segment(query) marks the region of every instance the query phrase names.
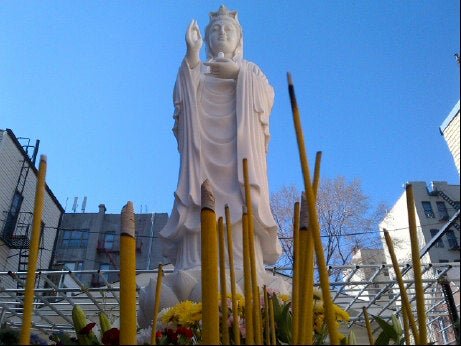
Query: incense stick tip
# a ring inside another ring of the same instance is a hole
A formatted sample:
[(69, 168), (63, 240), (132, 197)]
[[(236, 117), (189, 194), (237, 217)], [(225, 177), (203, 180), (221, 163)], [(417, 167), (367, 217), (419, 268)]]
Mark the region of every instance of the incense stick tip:
[(208, 179), (207, 179), (202, 183), (201, 188), (201, 208), (207, 208), (214, 211), (215, 209), (215, 198), (213, 194), (213, 190), (211, 185)]
[(293, 82), (291, 73), (289, 72), (287, 72), (288, 85), (289, 84), (291, 86), (293, 86)]

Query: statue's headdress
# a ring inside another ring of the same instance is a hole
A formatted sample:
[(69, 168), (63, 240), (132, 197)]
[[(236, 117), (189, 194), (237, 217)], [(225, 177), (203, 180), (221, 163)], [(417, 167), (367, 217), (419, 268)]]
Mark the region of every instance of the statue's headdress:
[(234, 53), (233, 61), (240, 61), (243, 57), (243, 31), (240, 24), (237, 11), (230, 11), (225, 5), (221, 5), (218, 10), (219, 11), (209, 13), (209, 22), (205, 30), (206, 51), (208, 59), (212, 59), (212, 54), (208, 46), (208, 32), (210, 28), (212, 23), (216, 20), (221, 19), (229, 19), (233, 22), (235, 26), (240, 32), (240, 40)]
[(237, 11), (230, 11), (223, 5), (222, 4), (217, 12), (210, 12), (209, 14), (210, 22), (215, 21), (213, 20), (224, 18), (229, 19), (229, 18), (236, 22), (237, 25), (240, 26), (240, 24), (238, 20), (238, 15)]

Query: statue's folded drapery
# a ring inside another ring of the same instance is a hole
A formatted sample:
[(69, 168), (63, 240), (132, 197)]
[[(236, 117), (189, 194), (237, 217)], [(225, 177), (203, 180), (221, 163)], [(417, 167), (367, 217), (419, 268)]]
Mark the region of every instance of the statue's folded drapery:
[(200, 237), (200, 185), (206, 179), (210, 180), (215, 195), (217, 216), (224, 216), (224, 206), (228, 203), (231, 213), (232, 221), (236, 228), (234, 234), (235, 268), (242, 268), (241, 213), (244, 202), (244, 188), (242, 162), (243, 158), (247, 158), (251, 188), (255, 226), (255, 236), (256, 254), (265, 264), (274, 263), (282, 253), (277, 234), (277, 226), (270, 211), (266, 159), (269, 136), (269, 116), (273, 105), (274, 93), (264, 74), (255, 64), (244, 60), (238, 62), (240, 69), (237, 80), (215, 78), (205, 74), (206, 67), (201, 63), (192, 70), (184, 59), (179, 71), (174, 91), (175, 117), (174, 133), (177, 139), (180, 156), (180, 169), (174, 204), (168, 223), (160, 233), (164, 246), (164, 255), (170, 259), (177, 269), (189, 269), (201, 266)]

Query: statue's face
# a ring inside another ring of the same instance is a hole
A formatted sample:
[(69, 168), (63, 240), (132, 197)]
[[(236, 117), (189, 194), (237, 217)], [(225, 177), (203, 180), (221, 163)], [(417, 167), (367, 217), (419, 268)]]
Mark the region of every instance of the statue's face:
[(235, 50), (239, 42), (240, 38), (240, 33), (233, 22), (227, 19), (219, 19), (214, 21), (209, 29), (208, 44), (213, 57), (216, 57), (219, 52), (223, 52), (225, 57), (232, 58)]

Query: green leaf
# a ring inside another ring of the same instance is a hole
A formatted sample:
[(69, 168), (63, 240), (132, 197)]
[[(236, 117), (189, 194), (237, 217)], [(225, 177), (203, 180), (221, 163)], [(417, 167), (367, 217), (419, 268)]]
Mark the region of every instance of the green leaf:
[(391, 324), (390, 324), (381, 318), (377, 316), (374, 316), (375, 321), (379, 324), (384, 333), (386, 334), (389, 339), (395, 340), (397, 341), (399, 336), (396, 332), (393, 325)]
[(375, 345), (389, 345), (389, 343), (390, 339), (388, 335), (383, 331), (384, 332), (381, 332), (377, 339), (376, 338)]
[(395, 341), (399, 341), (399, 338), (402, 336), (403, 330), (399, 320), (396, 315), (392, 315), (392, 324), (395, 331), (397, 335), (397, 337), (395, 340)]

